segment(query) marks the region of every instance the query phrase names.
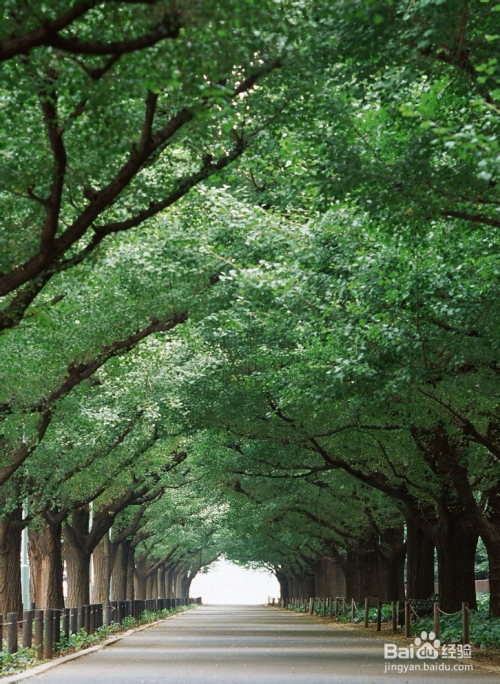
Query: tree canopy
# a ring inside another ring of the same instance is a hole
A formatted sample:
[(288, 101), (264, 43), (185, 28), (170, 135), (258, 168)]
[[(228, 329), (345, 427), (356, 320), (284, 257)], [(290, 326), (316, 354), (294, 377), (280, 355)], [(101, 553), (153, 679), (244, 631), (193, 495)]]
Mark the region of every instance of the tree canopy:
[[(189, 0), (55, 0), (19, 4), (3, 0), (0, 42), (0, 427), (0, 551), (0, 593), (0, 612), (19, 608), (18, 544), (22, 528), (29, 527), (32, 588), (38, 605), (62, 603), (62, 562), (67, 563), (70, 605), (89, 603), (89, 564), (93, 555), (98, 599), (109, 600), (110, 577), (117, 597), (129, 596), (133, 573), (136, 592), (187, 591), (193, 577), (223, 553), (236, 561), (271, 568), (284, 592), (324, 590), (395, 600), (407, 595), (420, 600), (434, 593), (434, 547), (437, 554), (440, 601), (449, 612), (466, 601), (475, 606), (474, 560), (479, 537), (488, 551), (492, 617), (500, 615), (500, 456), (498, 402), (500, 88), (497, 55), (500, 36), (500, 6), (488, 1), (270, 0)], [(42, 581), (42, 556), (53, 559), (52, 581)]]

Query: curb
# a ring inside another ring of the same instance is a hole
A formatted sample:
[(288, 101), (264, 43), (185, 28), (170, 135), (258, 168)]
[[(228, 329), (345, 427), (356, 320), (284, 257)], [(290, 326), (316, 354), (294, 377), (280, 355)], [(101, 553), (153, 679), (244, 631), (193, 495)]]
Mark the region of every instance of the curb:
[(35, 676), (66, 663), (77, 659), (110, 646), (133, 634), (153, 627), (166, 621), (180, 616), (198, 607), (194, 606), (187, 610), (179, 612), (162, 619), (129, 630), (119, 635), (110, 637), (101, 643), (55, 659), (37, 666), (35, 666), (17, 674), (0, 678), (0, 684), (12, 684)]

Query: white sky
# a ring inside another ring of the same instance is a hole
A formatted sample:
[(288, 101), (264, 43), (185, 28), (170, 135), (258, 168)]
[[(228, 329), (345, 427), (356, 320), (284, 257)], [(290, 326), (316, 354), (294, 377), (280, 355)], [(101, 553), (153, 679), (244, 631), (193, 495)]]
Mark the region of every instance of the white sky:
[(244, 569), (225, 560), (220, 560), (212, 565), (207, 574), (198, 574), (193, 580), (190, 591), (192, 597), (201, 596), (204, 604), (260, 604), (267, 603), (268, 596), (279, 598), (279, 583), (273, 575), (263, 570), (256, 571)]

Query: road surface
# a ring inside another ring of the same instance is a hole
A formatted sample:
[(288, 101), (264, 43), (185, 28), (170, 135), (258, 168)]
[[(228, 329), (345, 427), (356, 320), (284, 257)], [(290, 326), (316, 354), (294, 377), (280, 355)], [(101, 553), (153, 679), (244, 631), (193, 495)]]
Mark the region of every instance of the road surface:
[[(382, 682), (432, 684), (443, 682), (493, 684), (496, 675), (478, 672), (408, 672), (386, 671), (383, 649), (383, 641), (372, 636), (339, 629), (313, 618), (259, 606), (204, 606), (129, 636), (115, 644), (29, 679), (28, 683), (60, 684), (208, 684), (212, 682), (228, 684), (322, 684), (337, 682), (343, 684), (368, 684)], [(415, 664), (416, 660), (402, 661), (397, 664)]]

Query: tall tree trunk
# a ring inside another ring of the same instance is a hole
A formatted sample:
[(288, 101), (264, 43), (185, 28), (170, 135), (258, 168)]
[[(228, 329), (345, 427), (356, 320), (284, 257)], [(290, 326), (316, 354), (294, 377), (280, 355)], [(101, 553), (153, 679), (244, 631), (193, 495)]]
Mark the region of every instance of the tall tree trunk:
[(94, 550), (92, 558), (94, 577), (94, 583), (92, 595), (92, 602), (95, 603), (107, 604), (110, 597), (110, 585), (111, 569), (110, 571), (111, 559), (110, 554), (111, 546), (109, 534), (105, 534)]
[(286, 574), (282, 571), (276, 569), (274, 573), (279, 583), (280, 589), (280, 598), (286, 600), (290, 597), (289, 592), (288, 580)]
[(151, 565), (148, 559), (145, 556), (138, 559), (135, 564), (134, 587), (135, 595), (136, 599), (147, 599), (148, 597), (147, 593), (148, 587), (148, 571)]
[(367, 597), (377, 597), (379, 589), (378, 557), (375, 549), (360, 546), (356, 549), (349, 549), (347, 553), (346, 594), (348, 600), (362, 601)]
[(406, 521), (407, 535), (406, 543), (407, 547), (407, 596), (411, 599), (429, 599), (434, 593), (434, 540), (419, 525), (410, 512), (407, 512), (405, 517)]
[(154, 572), (148, 576), (146, 582), (146, 599), (157, 599), (157, 574), (158, 573)]
[(126, 591), (126, 600), (132, 600), (136, 599), (134, 583), (135, 563), (135, 546), (129, 542), (128, 544), (127, 561)]
[(19, 506), (7, 516), (0, 520), (0, 617), (8, 612), (15, 612), (22, 614), (21, 570), (20, 561), (22, 534), (22, 510)]
[(379, 554), (378, 559), (379, 589), (377, 595), (380, 600), (390, 602), (388, 601), (404, 600), (405, 595), (404, 580), (404, 568), (406, 551), (406, 547), (404, 541), (404, 530), (403, 525), (391, 528), (384, 530), (378, 543), (378, 548)]
[(90, 604), (90, 562), (91, 554), (86, 547), (86, 538), (88, 534), (89, 522), (89, 513), (86, 508), (74, 510), (71, 517), (71, 525), (65, 524), (63, 532), (65, 541), (64, 554), (66, 562), (68, 591), (67, 602), (68, 607), (75, 607)]
[(48, 521), (42, 521), (39, 527), (29, 529), (29, 541), (28, 548), (30, 567), (30, 575), (31, 599), (35, 604), (37, 609), (48, 608), (55, 608), (59, 609), (64, 607), (63, 586), (63, 568), (61, 538), (61, 523)]
[(477, 528), (466, 518), (466, 513), (459, 505), (453, 509), (442, 510), (436, 527), (435, 537), (438, 561), (439, 600), (441, 608), (446, 612), (455, 612), (461, 609), (462, 602), (468, 602), (471, 609), (477, 608), (475, 585), (475, 554), (478, 538)]
[(125, 540), (118, 545), (112, 569), (112, 596), (113, 600), (127, 600), (127, 566), (130, 541)]
[(166, 573), (165, 570), (165, 566), (161, 566), (161, 567), (158, 571), (158, 597), (162, 599), (166, 598), (165, 587), (165, 577)]
[(166, 598), (174, 598), (174, 580), (175, 576), (174, 569), (170, 568), (167, 572), (165, 582), (166, 582), (165, 586), (166, 592)]
[(308, 598), (316, 596), (315, 584), (314, 575), (312, 574), (308, 575), (304, 575), (297, 576), (298, 582), (299, 597)]

